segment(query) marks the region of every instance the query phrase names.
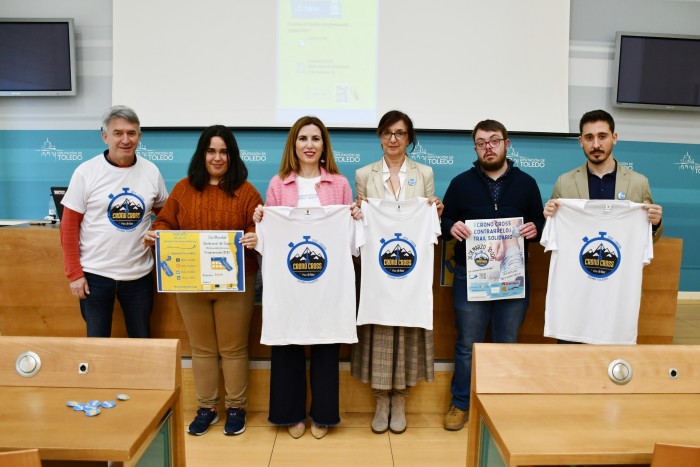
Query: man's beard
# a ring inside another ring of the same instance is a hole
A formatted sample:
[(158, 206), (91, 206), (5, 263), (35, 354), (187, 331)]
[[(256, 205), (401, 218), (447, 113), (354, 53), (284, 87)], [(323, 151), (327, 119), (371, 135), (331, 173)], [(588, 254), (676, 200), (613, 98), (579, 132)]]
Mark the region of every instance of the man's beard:
[(588, 161), (594, 165), (598, 165), (602, 164), (607, 161), (609, 155), (607, 156), (605, 155), (605, 151), (601, 151), (597, 153), (590, 152), (592, 153), (587, 154)]
[(506, 163), (506, 157), (502, 157), (490, 162), (484, 161), (486, 160), (479, 159), (479, 164), (481, 168), (485, 171), (496, 171), (501, 169)]

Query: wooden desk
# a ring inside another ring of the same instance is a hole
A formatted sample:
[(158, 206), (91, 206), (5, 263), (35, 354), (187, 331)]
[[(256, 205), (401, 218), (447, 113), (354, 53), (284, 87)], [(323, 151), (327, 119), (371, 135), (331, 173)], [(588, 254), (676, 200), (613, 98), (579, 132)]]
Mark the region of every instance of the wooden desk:
[[(470, 411), (467, 465), (472, 467), (496, 465), (501, 466), (624, 464), (650, 464), (655, 442), (692, 445), (700, 443), (700, 346), (569, 346), (476, 344), (474, 351), (473, 382)], [(629, 361), (633, 369), (633, 379), (625, 385), (617, 385), (608, 378), (608, 364), (619, 358)], [(669, 376), (669, 368), (676, 368), (678, 377), (674, 379)]]
[(622, 464), (650, 464), (655, 442), (691, 445), (700, 444), (700, 394), (630, 394), (598, 395), (488, 395), (479, 397), (479, 410), (507, 466)]
[[(185, 466), (179, 342), (175, 340), (14, 337), (0, 337), (0, 451), (6, 451), (37, 448), (43, 461), (110, 461), (112, 466), (135, 466), (152, 445), (161, 451), (168, 465)], [(19, 376), (14, 367), (18, 356), (27, 351), (35, 352), (41, 359), (41, 369), (32, 377)], [(93, 399), (117, 401), (116, 407), (110, 409), (102, 408), (99, 415), (90, 417), (67, 406), (66, 401), (86, 402)], [(78, 367), (81, 362), (88, 363), (88, 374), (79, 374)], [(128, 393), (130, 400), (118, 401), (114, 396), (119, 393)]]

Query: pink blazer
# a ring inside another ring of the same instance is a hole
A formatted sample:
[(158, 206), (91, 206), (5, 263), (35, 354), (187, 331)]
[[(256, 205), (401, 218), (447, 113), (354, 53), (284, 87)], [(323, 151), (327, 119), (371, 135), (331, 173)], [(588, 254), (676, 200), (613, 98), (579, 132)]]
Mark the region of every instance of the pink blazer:
[[(337, 174), (329, 174), (321, 167), (321, 180), (316, 186), (316, 191), (318, 195), (321, 205), (350, 205), (353, 200), (351, 188), (347, 180), (343, 175)], [(277, 174), (272, 178), (267, 189), (265, 202), (267, 206), (281, 206), (296, 207), (298, 200), (298, 186), (296, 182), (297, 174), (294, 171), (283, 180)]]

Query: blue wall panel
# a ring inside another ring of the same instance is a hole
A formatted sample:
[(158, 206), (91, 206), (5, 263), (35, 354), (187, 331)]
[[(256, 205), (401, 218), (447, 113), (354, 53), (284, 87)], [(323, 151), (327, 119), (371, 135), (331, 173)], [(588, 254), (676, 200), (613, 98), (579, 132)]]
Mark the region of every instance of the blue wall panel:
[[(106, 149), (98, 131), (76, 130), (59, 131), (35, 130), (0, 131), (0, 218), (38, 219), (46, 216), (49, 187), (67, 185), (74, 169), (81, 163)], [(648, 176), (656, 202), (664, 207), (665, 236), (684, 238), (684, 248), (680, 290), (700, 292), (700, 249), (694, 247), (693, 239), (700, 229), (700, 145), (633, 142), (619, 141), (615, 148), (615, 157), (622, 163)], [(537, 180), (544, 200), (548, 199), (557, 176), (583, 163), (585, 159), (576, 138), (511, 135), (510, 157), (519, 167)], [(436, 195), (442, 197), (451, 179), (471, 166), (475, 158), (469, 133), (463, 132), (419, 132), (419, 141), (411, 157), (432, 167), (436, 177)], [(158, 165), (169, 189), (184, 176), (199, 135), (196, 130), (145, 130), (138, 153)], [(264, 197), (269, 179), (277, 172), (287, 133), (283, 130), (248, 130), (235, 130), (242, 156), (248, 167), (251, 181)], [(382, 153), (379, 141), (372, 130), (333, 130), (331, 134), (334, 152), (342, 173), (346, 175), (354, 188), (354, 170), (381, 158)]]

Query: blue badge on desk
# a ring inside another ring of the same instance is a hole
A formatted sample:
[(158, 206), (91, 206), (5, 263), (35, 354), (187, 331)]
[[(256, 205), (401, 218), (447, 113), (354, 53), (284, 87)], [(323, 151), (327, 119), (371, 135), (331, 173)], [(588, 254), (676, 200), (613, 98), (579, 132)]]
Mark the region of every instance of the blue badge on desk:
[(117, 402), (109, 400), (111, 401), (103, 401), (101, 405), (102, 405), (103, 408), (112, 408), (116, 406), (116, 403)]
[(95, 407), (100, 407), (102, 404), (102, 402), (98, 400), (90, 400), (87, 405), (89, 405)]
[(80, 404), (79, 402), (74, 400), (69, 400), (71, 401), (67, 401), (66, 404), (69, 407), (74, 407), (76, 405)]
[(124, 401), (129, 400), (130, 397), (126, 394), (121, 393), (114, 396), (119, 400)]
[(87, 410), (85, 410), (85, 415), (89, 417), (92, 417), (97, 415), (100, 413), (100, 409), (98, 408), (91, 408)]
[(73, 410), (78, 411), (83, 411), (85, 406), (82, 404), (77, 402), (72, 406)]

